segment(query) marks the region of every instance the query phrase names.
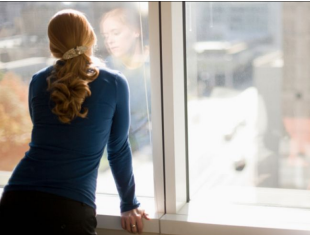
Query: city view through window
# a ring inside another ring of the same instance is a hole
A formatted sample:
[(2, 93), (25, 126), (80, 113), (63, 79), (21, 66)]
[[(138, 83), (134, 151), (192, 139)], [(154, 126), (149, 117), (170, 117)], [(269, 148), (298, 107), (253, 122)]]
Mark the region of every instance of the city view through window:
[[(187, 74), (189, 157), (191, 196), (195, 198), (196, 192), (218, 190), (239, 203), (253, 191), (253, 203), (259, 202), (260, 189), (274, 189), (281, 190), (283, 197), (289, 196), (288, 192), (309, 192), (310, 186), (310, 111), (309, 107), (310, 95), (310, 70), (308, 65), (310, 44), (310, 32), (308, 16), (310, 9), (310, 4), (305, 2), (187, 2), (186, 7)], [(279, 197), (270, 197), (272, 202), (262, 198), (263, 203), (279, 203)], [(309, 198), (306, 205), (310, 207)]]

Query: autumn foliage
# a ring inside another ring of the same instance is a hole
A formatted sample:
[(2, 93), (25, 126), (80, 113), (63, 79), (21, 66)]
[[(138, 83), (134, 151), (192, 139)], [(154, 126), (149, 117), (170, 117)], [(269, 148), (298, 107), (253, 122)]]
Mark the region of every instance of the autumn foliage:
[(12, 171), (16, 165), (24, 155), (27, 150), (28, 151), (32, 126), (29, 114), (28, 107), (28, 82), (23, 82), (18, 76), (11, 72), (9, 72), (0, 76), (0, 171)]

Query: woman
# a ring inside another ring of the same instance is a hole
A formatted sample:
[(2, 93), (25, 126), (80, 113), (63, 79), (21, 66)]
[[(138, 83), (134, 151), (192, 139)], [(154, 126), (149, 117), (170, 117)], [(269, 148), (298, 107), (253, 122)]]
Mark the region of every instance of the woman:
[(50, 49), (53, 56), (59, 59), (54, 66), (43, 69), (33, 76), (29, 89), (29, 106), (30, 114), (33, 124), (32, 136), (29, 150), (17, 166), (4, 190), (0, 204), (0, 228), (8, 234), (96, 234), (96, 211), (95, 198), (96, 182), (99, 164), (105, 145), (108, 144), (108, 158), (121, 200), (122, 227), (131, 233), (142, 232), (142, 218), (150, 219), (139, 207), (139, 203), (135, 196), (135, 184), (132, 170), (130, 146), (128, 140), (129, 118), (129, 95), (127, 82), (123, 75), (96, 66), (92, 58), (93, 48), (96, 43), (96, 37), (91, 26), (83, 14), (74, 10), (64, 10), (57, 13), (51, 20), (48, 27), (48, 35), (50, 42)]
[(139, 13), (135, 9), (127, 8), (116, 8), (104, 14), (100, 23), (100, 28), (107, 50), (111, 54), (106, 59), (106, 63), (108, 67), (122, 72), (126, 77), (128, 81), (131, 93), (130, 107), (131, 111), (131, 119), (130, 138), (133, 151), (145, 149), (147, 145), (150, 146), (150, 133), (149, 129), (150, 113), (150, 94), (149, 57), (148, 48), (144, 45), (144, 41), (142, 35), (142, 31)]

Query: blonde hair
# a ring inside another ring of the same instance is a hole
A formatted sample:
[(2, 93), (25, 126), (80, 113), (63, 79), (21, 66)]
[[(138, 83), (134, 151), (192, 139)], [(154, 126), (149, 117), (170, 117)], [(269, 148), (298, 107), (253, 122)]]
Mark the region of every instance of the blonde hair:
[[(96, 44), (97, 39), (92, 27), (83, 14), (78, 11), (69, 9), (57, 12), (52, 18), (48, 26), (48, 32), (50, 51), (54, 57), (60, 59), (54, 66), (52, 74), (47, 78), (48, 86), (48, 91), (50, 91), (50, 97), (55, 105), (52, 110), (53, 113), (57, 115), (59, 120), (63, 123), (69, 123), (77, 117), (85, 118), (88, 114), (88, 110), (86, 107), (82, 108), (85, 98), (89, 97), (91, 93), (88, 83), (93, 81), (99, 76), (99, 70), (93, 63), (91, 58), (93, 46)], [(66, 60), (62, 59), (64, 54), (69, 50), (80, 46), (85, 46), (88, 48), (86, 52), (76, 57)]]

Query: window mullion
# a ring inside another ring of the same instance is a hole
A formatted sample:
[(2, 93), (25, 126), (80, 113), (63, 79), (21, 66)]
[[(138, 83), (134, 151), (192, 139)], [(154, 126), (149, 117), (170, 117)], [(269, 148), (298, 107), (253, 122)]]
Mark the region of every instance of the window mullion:
[(181, 2), (161, 2), (161, 20), (162, 24), (161, 31), (162, 55), (163, 93), (163, 112), (164, 138), (165, 170), (166, 204), (166, 213), (176, 213), (186, 202), (186, 152), (184, 96), (184, 57), (183, 34), (183, 14)]
[(160, 34), (160, 11), (158, 2), (149, 2), (149, 33), (150, 55), (150, 63), (151, 85), (151, 93), (152, 121), (152, 142), (153, 150), (152, 148), (154, 175), (154, 189), (156, 209), (158, 213), (165, 213), (165, 201), (164, 178), (164, 164), (163, 139), (162, 106), (162, 78), (161, 67)]

